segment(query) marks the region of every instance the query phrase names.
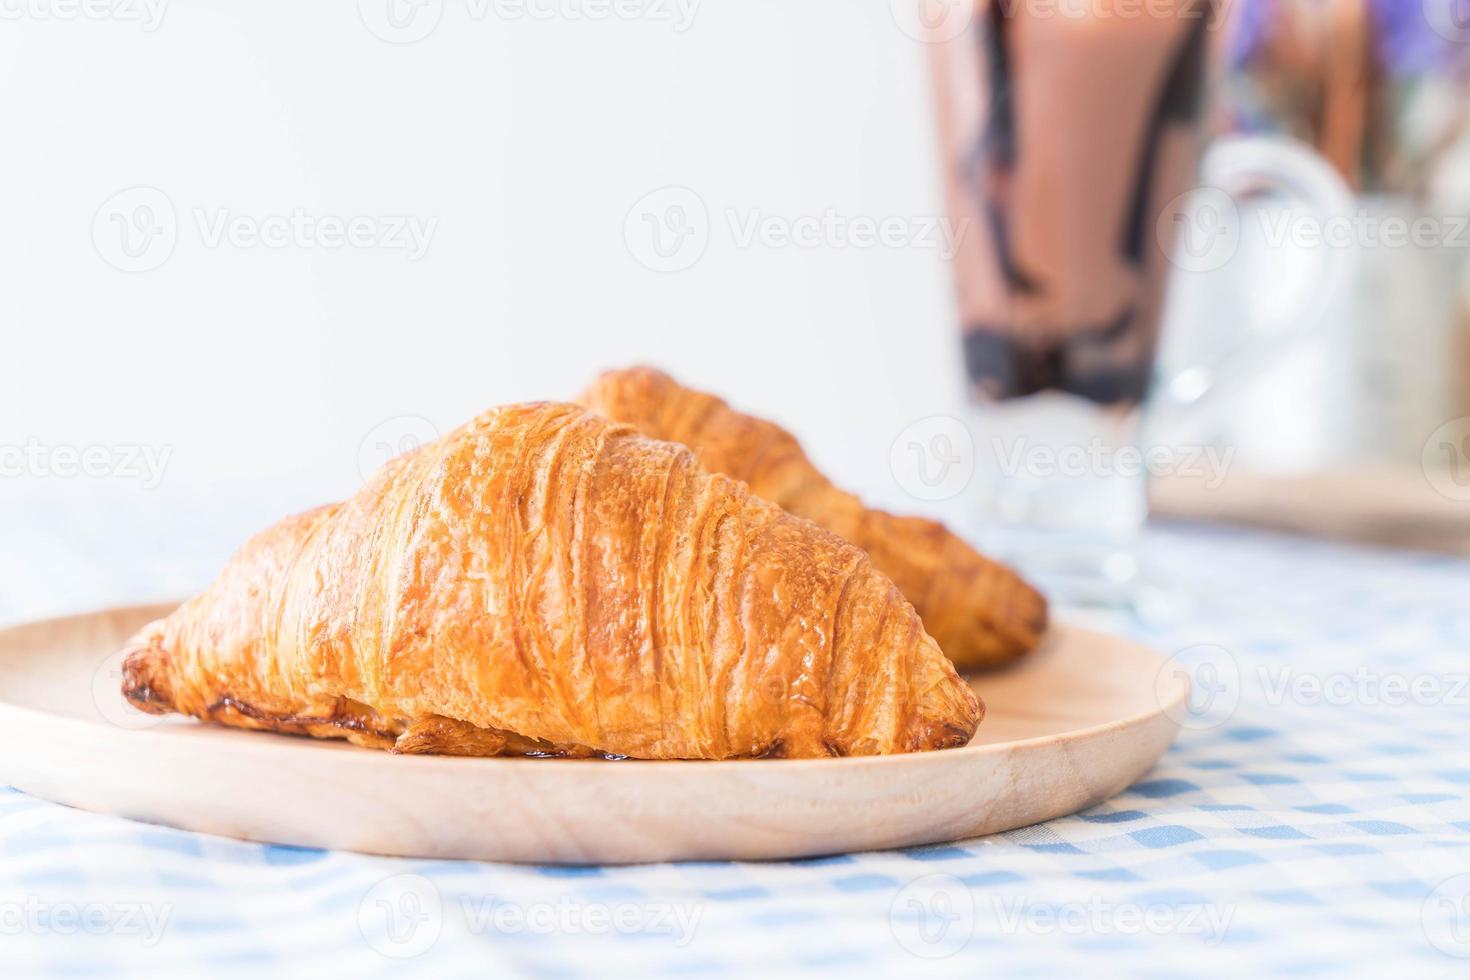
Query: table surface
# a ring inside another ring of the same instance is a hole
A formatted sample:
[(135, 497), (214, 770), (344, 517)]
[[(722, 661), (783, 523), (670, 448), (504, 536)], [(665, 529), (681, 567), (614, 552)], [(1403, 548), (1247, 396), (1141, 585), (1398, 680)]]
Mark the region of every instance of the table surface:
[[(1221, 975), (1467, 977), (1470, 960), (1470, 564), (1452, 557), (1369, 549), (1232, 529), (1167, 526), (1150, 530), (1142, 550), (1154, 600), (1115, 626), (1177, 657), (1203, 692), (1179, 740), (1154, 771), (1120, 797), (1072, 817), (994, 837), (934, 847), (779, 863), (710, 862), (636, 867), (535, 867), (391, 859), (241, 843), (78, 812), (0, 788), (0, 952), (8, 974), (220, 974), (477, 976), (856, 973), (1001, 977)], [(11, 622), (69, 610), (182, 595), (204, 583), (241, 532), (221, 509), (37, 500), (0, 516), (0, 619)]]

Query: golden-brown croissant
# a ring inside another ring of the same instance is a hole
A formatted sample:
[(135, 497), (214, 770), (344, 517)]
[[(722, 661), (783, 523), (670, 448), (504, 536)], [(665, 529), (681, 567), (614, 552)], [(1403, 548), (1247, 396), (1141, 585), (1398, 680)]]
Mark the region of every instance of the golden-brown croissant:
[(815, 522), (867, 551), (874, 565), (897, 585), (918, 611), (929, 633), (960, 669), (1001, 665), (1037, 646), (1048, 619), (1046, 599), (1006, 566), (986, 558), (937, 521), (896, 515), (865, 507), (857, 497), (832, 485), (806, 457), (795, 437), (774, 423), (738, 412), (715, 396), (684, 387), (659, 370), (637, 367), (605, 373), (579, 398), (580, 403), (616, 421), (629, 423), (653, 438), (682, 442), (696, 452), (705, 469), (747, 482), (753, 492), (791, 513)]
[(173, 711), (240, 727), (340, 738), (402, 753), (607, 755), (657, 759), (885, 754), (961, 746), (971, 738), (983, 709), (925, 631), (911, 606), (859, 549), (753, 495), (738, 481), (700, 470), (692, 452), (568, 404), (539, 403), (499, 408), (383, 467), (353, 498), (285, 520), (249, 541), (209, 590), (135, 636), (124, 663), (124, 693), (135, 706), (154, 713)]

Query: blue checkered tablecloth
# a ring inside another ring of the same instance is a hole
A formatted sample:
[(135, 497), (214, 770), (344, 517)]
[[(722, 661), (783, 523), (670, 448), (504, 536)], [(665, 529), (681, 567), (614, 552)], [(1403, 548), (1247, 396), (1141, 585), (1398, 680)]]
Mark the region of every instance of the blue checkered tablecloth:
[[(1116, 625), (1199, 670), (1208, 665), (1198, 715), (1159, 765), (1128, 791), (1089, 812), (995, 837), (911, 850), (775, 863), (708, 862), (638, 867), (533, 867), (381, 858), (242, 843), (94, 816), (0, 789), (0, 974), (192, 975), (635, 976), (813, 973), (1011, 977), (1118, 976), (1470, 977), (1470, 564), (1448, 558), (1365, 549), (1241, 531), (1174, 527), (1152, 530), (1144, 551), (1151, 580), (1164, 584), (1157, 611)], [(0, 618), (10, 621), (76, 608), (175, 594), (197, 586), (216, 562), (122, 544), (152, 535), (147, 524), (44, 508), (9, 527), (0, 563)], [(98, 551), (124, 552), (133, 562), (88, 560)], [(212, 527), (223, 543), (235, 530)]]

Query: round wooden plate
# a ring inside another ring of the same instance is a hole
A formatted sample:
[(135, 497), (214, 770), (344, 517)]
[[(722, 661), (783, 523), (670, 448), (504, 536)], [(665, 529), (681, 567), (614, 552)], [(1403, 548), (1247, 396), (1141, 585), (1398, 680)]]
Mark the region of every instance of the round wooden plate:
[(0, 781), (42, 798), (107, 814), (257, 841), (405, 856), (534, 862), (619, 863), (695, 859), (773, 859), (941, 842), (1003, 831), (1072, 813), (1116, 794), (1145, 773), (1170, 745), (1188, 693), (1187, 681), (1150, 650), (1112, 636), (1063, 625), (1019, 667), (973, 679), (989, 710), (975, 740), (966, 748), (912, 755), (848, 759), (663, 762), (395, 756), (339, 743), (222, 728), (138, 713), (121, 699), (119, 647), (136, 629), (171, 606), (118, 608), (0, 630)]

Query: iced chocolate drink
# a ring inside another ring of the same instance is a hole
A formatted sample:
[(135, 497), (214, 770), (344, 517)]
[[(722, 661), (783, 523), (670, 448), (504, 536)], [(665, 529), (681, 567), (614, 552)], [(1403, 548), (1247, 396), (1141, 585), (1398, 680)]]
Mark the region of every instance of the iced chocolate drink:
[(954, 264), (968, 375), (977, 399), (1000, 400), (1051, 390), (1110, 405), (1138, 403), (1145, 392), (1155, 350), (1167, 264), (1168, 228), (1160, 235), (1158, 217), (1166, 204), (1192, 186), (1212, 5), (1204, 0), (978, 0), (966, 32), (931, 46), (948, 205), (954, 226), (967, 229)]

